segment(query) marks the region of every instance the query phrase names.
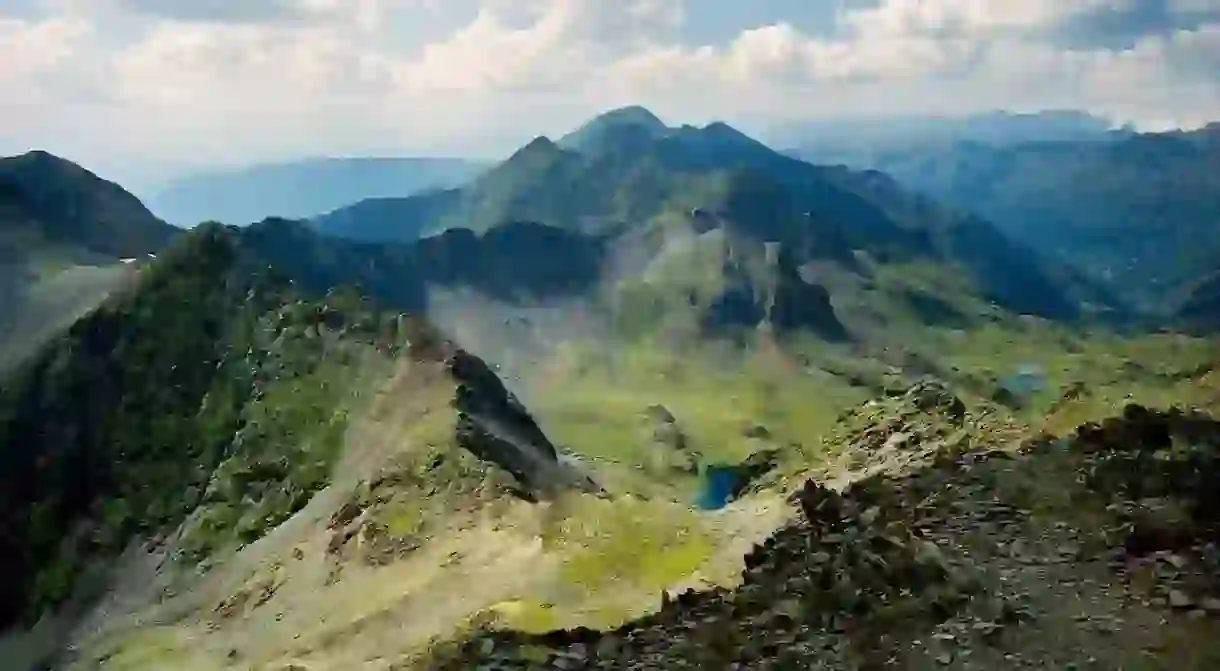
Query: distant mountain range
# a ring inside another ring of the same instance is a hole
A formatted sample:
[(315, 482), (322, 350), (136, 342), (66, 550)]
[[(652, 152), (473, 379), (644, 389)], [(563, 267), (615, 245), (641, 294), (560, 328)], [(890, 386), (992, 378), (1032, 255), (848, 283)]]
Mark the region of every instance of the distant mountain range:
[(1108, 120), (1085, 112), (1070, 110), (1050, 110), (1041, 112), (1019, 113), (1000, 111), (962, 116), (899, 116), (872, 118), (844, 118), (796, 123), (773, 129), (768, 139), (777, 146), (791, 148), (794, 153), (815, 163), (871, 166), (880, 157), (896, 152), (913, 152), (927, 149), (932, 150), (958, 143), (980, 143), (992, 146), (1006, 146), (1028, 142), (1078, 142), (1113, 141), (1135, 134), (1130, 127), (1116, 127)]
[(161, 216), (178, 226), (192, 226), (204, 221), (218, 221), (226, 224), (245, 225), (268, 217), (305, 218), (325, 213), (364, 199), (408, 195), (425, 190), (455, 186), (465, 183), (484, 167), (481, 163), (453, 158), (391, 158), (357, 157), (316, 159), (207, 172), (179, 178), (161, 188), (150, 200), (150, 206)]
[[(1004, 145), (964, 142), (888, 151), (854, 164), (857, 168), (875, 168), (944, 203), (985, 216), (1009, 236), (1022, 241), (1051, 258), (1067, 262), (1107, 284), (1130, 302), (1151, 310), (1175, 306), (1186, 287), (1214, 266), (1220, 255), (1220, 135), (1220, 124), (1196, 131), (1126, 135), (1103, 142), (1091, 140), (1028, 141)], [(801, 154), (814, 161), (819, 153)]]
[(1019, 243), (1002, 235), (981, 218), (954, 214), (916, 197), (879, 175), (811, 165), (783, 155), (723, 123), (671, 128), (642, 108), (627, 108), (606, 113), (556, 143), (540, 136), (464, 188), (404, 198), (365, 201), (314, 220), (316, 229), (326, 234), (368, 241), (407, 241), (458, 226), (484, 232), (506, 222), (531, 221), (616, 241), (618, 245), (654, 246), (653, 251), (619, 255), (648, 259), (664, 245), (657, 242), (682, 231), (693, 239), (720, 228), (733, 245), (775, 243), (800, 267), (818, 259), (835, 260), (842, 267), (853, 266), (858, 251), (885, 262), (923, 260), (957, 265), (979, 284), (981, 292), (1013, 310), (1067, 318), (1077, 311), (1065, 294), (1069, 280), (1056, 277)]

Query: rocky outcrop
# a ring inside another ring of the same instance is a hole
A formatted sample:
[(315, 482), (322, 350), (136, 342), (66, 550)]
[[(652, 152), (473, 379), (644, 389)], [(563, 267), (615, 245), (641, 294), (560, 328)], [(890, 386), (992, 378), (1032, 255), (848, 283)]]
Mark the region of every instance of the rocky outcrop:
[(589, 477), (576, 471), (570, 463), (559, 459), (558, 452), (528, 412), (482, 359), (459, 348), (446, 361), (449, 373), (458, 383), (453, 405), (459, 414), (456, 432), (457, 443), (485, 461), (495, 464), (512, 474), (528, 495), (534, 497), (545, 496), (561, 489), (575, 488), (591, 493), (601, 490)]
[(837, 316), (831, 303), (829, 291), (823, 286), (804, 282), (794, 266), (782, 264), (777, 267), (778, 273), (773, 302), (769, 311), (770, 322), (775, 329), (781, 332), (805, 329), (832, 341), (846, 341), (850, 336)]
[(664, 405), (651, 405), (643, 412), (644, 430), (655, 449), (649, 452), (644, 468), (655, 475), (663, 477), (676, 472), (691, 474), (697, 472), (702, 459), (702, 454), (695, 446), (677, 418)]
[[(1088, 481), (1091, 488), (1113, 500), (1129, 528), (1124, 547), (1132, 554), (1139, 555), (1162, 551), (1185, 552), (1220, 560), (1215, 544), (1220, 541), (1220, 422), (1207, 416), (1175, 410), (1160, 412), (1131, 404), (1123, 414), (1099, 424), (1087, 424), (1079, 428), (1072, 442), (1072, 447), (1086, 455)], [(1220, 591), (1220, 580), (1215, 586)]]
[(941, 382), (933, 378), (925, 378), (888, 398), (872, 400), (845, 414), (841, 419), (834, 442), (841, 446), (839, 467), (844, 471), (860, 474), (878, 472), (898, 473), (911, 471), (926, 465), (942, 452), (953, 452), (965, 449), (970, 445), (972, 437), (993, 433), (996, 427), (984, 427), (980, 418), (968, 416), (966, 405)]
[(428, 322), (408, 316), (404, 329), (408, 339), (408, 354), (417, 360), (443, 363), (447, 375), (457, 384), (451, 406), (458, 412), (455, 433), (456, 443), (477, 457), (510, 473), (521, 487), (521, 494), (530, 499), (548, 496), (561, 489), (574, 488), (590, 493), (603, 491), (592, 479), (578, 471), (571, 460), (564, 459), (527, 410), (483, 359), (459, 347)]
[(726, 285), (704, 316), (704, 328), (711, 331), (756, 327), (765, 324), (778, 334), (806, 331), (832, 341), (843, 341), (850, 338), (848, 331), (836, 315), (827, 289), (820, 285), (807, 282), (801, 277), (796, 259), (788, 248), (778, 245), (767, 245), (766, 260), (750, 259), (753, 244), (738, 241), (729, 243), (737, 246), (726, 260), (723, 270)]

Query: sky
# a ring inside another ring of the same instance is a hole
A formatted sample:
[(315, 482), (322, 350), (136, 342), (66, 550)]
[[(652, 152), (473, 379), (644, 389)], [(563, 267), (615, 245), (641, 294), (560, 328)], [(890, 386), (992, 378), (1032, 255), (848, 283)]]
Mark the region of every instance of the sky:
[(641, 103), (671, 123), (703, 123), (720, 118), (761, 136), (790, 122), (838, 117), (966, 113), (991, 110), (1083, 109), (1149, 130), (1197, 126), (1220, 118), (1220, 0), (0, 0), (0, 155), (44, 148), (101, 172), (145, 183), (195, 168), (324, 155), (503, 155), (537, 135), (559, 136), (602, 110)]

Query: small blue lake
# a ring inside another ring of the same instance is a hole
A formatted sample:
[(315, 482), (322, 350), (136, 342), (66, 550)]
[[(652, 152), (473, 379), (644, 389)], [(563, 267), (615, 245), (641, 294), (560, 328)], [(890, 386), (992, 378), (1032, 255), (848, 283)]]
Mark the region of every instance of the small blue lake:
[(701, 485), (696, 505), (702, 510), (718, 510), (724, 508), (732, 498), (734, 490), (740, 486), (743, 477), (739, 468), (732, 465), (723, 464), (707, 466), (701, 478)]

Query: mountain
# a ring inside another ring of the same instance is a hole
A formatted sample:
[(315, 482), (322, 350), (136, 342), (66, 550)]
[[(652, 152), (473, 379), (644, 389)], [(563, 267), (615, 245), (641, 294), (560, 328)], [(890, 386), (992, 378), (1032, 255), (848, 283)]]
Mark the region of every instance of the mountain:
[[(884, 203), (856, 174), (818, 168), (778, 154), (722, 123), (702, 128), (682, 127), (626, 152), (614, 138), (636, 137), (630, 125), (608, 132), (596, 153), (578, 154), (540, 137), (485, 174), (461, 198), (484, 208), (479, 228), (449, 228), (437, 235), (402, 241), (368, 242), (322, 235), (313, 223), (273, 218), (242, 228), (208, 224), (187, 233), (136, 271), (130, 284), (47, 343), (0, 383), (0, 444), (23, 448), (3, 451), (4, 569), (14, 579), (0, 599), (4, 619), (32, 616), (90, 595), (102, 568), (135, 538), (160, 538), (187, 565), (220, 561), (297, 514), (348, 468), (338, 468), (342, 447), (380, 385), (406, 384), (402, 404), (422, 403), (446, 423), (427, 445), (453, 445), (467, 456), (452, 485), (463, 493), (495, 472), (507, 476), (497, 490), (537, 499), (557, 487), (596, 491), (601, 485), (566, 459), (483, 360), (464, 353), (429, 323), (439, 292), (469, 291), (509, 310), (572, 301), (604, 312), (605, 332), (628, 338), (603, 354), (613, 357), (626, 343), (682, 329), (687, 344), (768, 332), (781, 341), (803, 334), (833, 344), (872, 340), (823, 280), (835, 275), (865, 287), (888, 269), (915, 263), (981, 275), (961, 258), (991, 251), (964, 248), (953, 225), (970, 230), (981, 222), (945, 222), (937, 211), (902, 212), (902, 193), (888, 189)], [(533, 214), (561, 213), (555, 223), (584, 218), (581, 226), (502, 218), (518, 204)], [(350, 537), (338, 521), (328, 542), (340, 549)], [(998, 285), (996, 295), (1015, 308), (1025, 297), (1026, 286), (1006, 297)], [(359, 509), (378, 511), (385, 501), (360, 495)], [(358, 469), (365, 486), (376, 488), (377, 477)], [(1054, 293), (1037, 287), (1043, 306)], [(393, 453), (366, 455), (380, 463)]]
[(326, 213), (365, 199), (406, 196), (417, 192), (460, 185), (475, 176), (483, 167), (480, 163), (454, 158), (361, 158), (316, 159), (277, 164), (257, 165), (239, 169), (201, 173), (179, 178), (162, 187), (150, 201), (154, 210), (171, 222), (186, 227), (205, 221), (214, 221), (242, 225), (269, 217), (304, 218)]
[(1011, 237), (1022, 241), (1050, 258), (1065, 260), (1131, 303), (1153, 311), (1171, 304), (1184, 287), (1209, 270), (1209, 263), (1220, 251), (1220, 204), (1215, 195), (1220, 192), (1220, 148), (1213, 129), (1200, 131), (1134, 135), (1108, 142), (1080, 141), (1032, 141), (1005, 146), (971, 143), (895, 152), (858, 166), (883, 170), (905, 185), (946, 203), (984, 216)]
[(129, 275), (123, 260), (143, 259), (165, 247), (180, 231), (153, 216), (133, 194), (73, 163), (39, 150), (0, 160), (0, 361), (1, 370), (29, 353), (37, 344), (90, 309)]
[(641, 106), (628, 106), (603, 113), (560, 139), (557, 144), (562, 148), (581, 152), (597, 151), (608, 142), (613, 142), (614, 136), (626, 129), (631, 129), (640, 133), (644, 136), (656, 139), (669, 133), (670, 129), (653, 113)]
[(100, 255), (113, 258), (140, 256), (158, 251), (172, 240), (178, 230), (157, 218), (134, 196), (120, 187), (71, 162), (41, 151), (33, 151), (22, 155), (0, 159), (0, 256), (0, 262), (11, 261), (15, 255), (40, 247), (61, 247), (77, 253)]
[(599, 279), (603, 250), (598, 239), (531, 222), (510, 222), (481, 233), (465, 229), (454, 229), (410, 243), (374, 243), (322, 237), (303, 222), (270, 218), (247, 228), (242, 235), (243, 245), (265, 263), (289, 275), (304, 289), (318, 294), (343, 285), (353, 285), (385, 307), (409, 313), (426, 313), (429, 307), (429, 287), (466, 287), (501, 302), (515, 303), (589, 292)]
[[(1207, 542), (1215, 538), (1215, 422), (1190, 411), (1153, 411), (1129, 402), (1220, 410), (1215, 339), (1170, 333), (1127, 334), (1075, 323), (1105, 291), (1039, 259), (978, 216), (950, 210), (881, 173), (811, 165), (779, 154), (723, 123), (650, 132), (647, 124), (613, 123), (581, 151), (539, 137), (468, 187), (407, 200), (418, 227), (359, 240), (319, 230), (319, 222), (269, 218), (248, 226), (200, 225), (129, 269), (126, 282), (0, 377), (0, 592), (0, 621), (38, 625), (0, 635), (5, 668), (360, 668), (370, 661), (397, 668), (657, 666), (674, 659), (698, 665), (853, 667), (897, 660), (915, 669), (970, 659), (1001, 669), (1016, 656), (1042, 666), (1065, 666), (1084, 653), (1119, 669), (1136, 659), (1164, 668), (1214, 668), (1190, 636), (1212, 637), (1215, 584)], [(1152, 563), (1169, 567), (1146, 584), (1125, 574)]]
[[(342, 260), (316, 269), (298, 261), (312, 232), (280, 220), (242, 231), (210, 223), (196, 229), (139, 272), (135, 281), (50, 342), (0, 384), (1, 510), (0, 564), (11, 578), (0, 593), (0, 620), (32, 617), (96, 587), (97, 572), (135, 537), (171, 537), (177, 553), (195, 563), (256, 540), (306, 505), (317, 491), (328, 485), (352, 414), (362, 408), (358, 396), (407, 364), (432, 371), (415, 383), (448, 396), (431, 410), (449, 416), (448, 433), (431, 446), (443, 455), (448, 444), (475, 457), (466, 472), (476, 486), (493, 466), (504, 471), (502, 486), (531, 499), (568, 486), (597, 491), (597, 485), (558, 459), (560, 454), (484, 361), (451, 344), (422, 319), (384, 311), (345, 284), (352, 276)], [(437, 272), (461, 276), (466, 270), (443, 259), (450, 239), (435, 242)], [(382, 285), (373, 293), (386, 302), (412, 302), (417, 296), (392, 292)], [(473, 238), (451, 243), (461, 259)]]
[(851, 265), (858, 251), (886, 261), (959, 264), (980, 284), (981, 291), (1012, 310), (1068, 318), (1077, 311), (1058, 284), (1022, 245), (997, 234), (986, 221), (922, 203), (892, 183), (885, 188), (884, 203), (878, 199), (875, 175), (815, 166), (784, 156), (723, 123), (665, 129), (641, 108), (626, 108), (595, 119), (559, 143), (538, 137), (458, 191), (358, 204), (315, 220), (315, 226), (323, 233), (363, 240), (408, 240), (456, 226), (483, 231), (507, 221), (533, 221), (602, 238), (646, 239), (644, 231), (686, 227), (702, 228), (709, 221), (733, 229), (737, 238), (782, 244), (800, 267), (820, 258)]

